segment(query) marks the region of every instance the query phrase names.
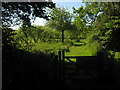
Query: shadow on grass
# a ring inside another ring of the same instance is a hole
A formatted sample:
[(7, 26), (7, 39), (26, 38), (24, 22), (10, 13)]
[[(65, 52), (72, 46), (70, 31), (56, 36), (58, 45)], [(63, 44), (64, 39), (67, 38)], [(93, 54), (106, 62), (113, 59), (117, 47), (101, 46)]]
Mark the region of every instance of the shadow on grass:
[(87, 44), (74, 44), (74, 46), (82, 46)]

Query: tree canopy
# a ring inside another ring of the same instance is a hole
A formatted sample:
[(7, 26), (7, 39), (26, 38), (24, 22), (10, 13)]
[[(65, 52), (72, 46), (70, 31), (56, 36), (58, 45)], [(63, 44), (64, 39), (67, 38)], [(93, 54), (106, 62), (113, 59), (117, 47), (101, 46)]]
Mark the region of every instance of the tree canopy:
[(98, 6), (99, 4), (99, 9), (100, 7), (102, 13), (98, 15), (98, 17), (94, 22), (94, 23), (93, 27), (97, 29), (99, 32), (100, 30), (99, 37), (100, 42), (101, 40), (102, 45), (108, 47), (106, 48), (114, 51), (119, 51), (120, 49), (119, 50), (120, 46), (119, 48), (120, 40), (120, 35), (119, 37), (120, 29), (119, 31), (120, 27), (120, 2), (108, 2), (106, 3), (97, 3)]
[(68, 9), (62, 8), (56, 8), (58, 7), (51, 9), (50, 14), (49, 12), (50, 20), (48, 20), (48, 23), (47, 21), (46, 26), (48, 26), (56, 30), (58, 30), (62, 32), (62, 42), (64, 42), (64, 31), (67, 30), (73, 29), (72, 26), (73, 28), (72, 21), (72, 17), (73, 17), (71, 13), (68, 11), (66, 10)]
[(18, 25), (19, 24), (23, 21), (27, 22), (28, 24), (28, 26), (33, 19), (34, 22), (35, 17), (38, 17), (48, 19), (48, 17), (46, 11), (47, 6), (48, 8), (52, 8), (56, 6), (55, 5), (53, 2), (2, 2), (2, 26), (5, 27), (9, 27), (14, 25)]

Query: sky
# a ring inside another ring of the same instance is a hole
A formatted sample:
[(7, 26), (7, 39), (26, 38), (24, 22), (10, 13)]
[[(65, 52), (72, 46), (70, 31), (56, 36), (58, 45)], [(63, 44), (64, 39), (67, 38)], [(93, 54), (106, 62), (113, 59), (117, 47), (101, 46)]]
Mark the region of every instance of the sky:
[[(75, 7), (76, 9), (80, 7), (82, 4), (82, 6), (86, 5), (79, 0), (71, 0), (73, 1), (69, 0), (52, 0), (55, 4), (56, 2), (56, 6), (61, 7), (68, 8), (68, 9), (72, 14), (72, 7)], [(46, 21), (46, 20), (42, 18), (36, 17), (35, 21), (33, 21), (35, 22), (31, 24), (33, 25), (40, 25), (44, 26)], [(12, 27), (13, 29), (17, 29), (21, 26), (19, 25), (19, 26)], [(77, 2), (72, 2), (75, 1)], [(79, 2), (78, 3), (78, 1), (79, 1)]]

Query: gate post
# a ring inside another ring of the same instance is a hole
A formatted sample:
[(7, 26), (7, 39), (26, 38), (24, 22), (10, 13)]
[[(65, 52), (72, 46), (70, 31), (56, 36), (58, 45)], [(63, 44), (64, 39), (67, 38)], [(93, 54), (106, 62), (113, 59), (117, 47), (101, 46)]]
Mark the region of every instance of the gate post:
[(65, 50), (63, 48), (62, 53), (62, 76), (63, 86), (65, 83)]
[(54, 61), (55, 63), (54, 62), (55, 66), (55, 70), (54, 68), (55, 72), (54, 70), (55, 74), (55, 79), (58, 80), (59, 78), (59, 69), (58, 64), (59, 66), (58, 62), (59, 64), (58, 59), (58, 55), (55, 55)]
[(98, 58), (98, 72), (99, 78), (101, 78), (103, 71), (103, 62), (104, 58), (103, 57), (103, 53), (101, 52), (99, 52), (97, 56)]
[(62, 76), (61, 73), (61, 51), (58, 51), (58, 55), (59, 65), (59, 78), (60, 82), (62, 77), (60, 76)]
[(64, 72), (65, 74), (64, 69), (64, 65), (65, 61), (64, 56), (65, 52), (64, 54), (64, 50), (60, 51), (58, 53), (59, 59), (58, 57), (59, 61), (59, 79), (62, 86), (63, 88), (64, 86)]

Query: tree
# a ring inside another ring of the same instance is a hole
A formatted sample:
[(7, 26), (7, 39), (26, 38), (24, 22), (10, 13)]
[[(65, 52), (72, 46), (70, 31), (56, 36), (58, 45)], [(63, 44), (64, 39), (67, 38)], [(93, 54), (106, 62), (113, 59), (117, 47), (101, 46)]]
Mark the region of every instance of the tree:
[(96, 29), (100, 31), (99, 35), (99, 39), (101, 43), (105, 48), (105, 45), (107, 49), (110, 50), (116, 51), (120, 51), (119, 47), (120, 49), (119, 43), (120, 45), (120, 34), (119, 36), (120, 30), (119, 31), (120, 27), (120, 2), (109, 2), (105, 3), (96, 3), (100, 6), (98, 7), (101, 8), (101, 12), (102, 12), (95, 21), (93, 26), (95, 27), (93, 28), (98, 28)]
[(77, 35), (76, 35), (78, 38), (78, 40), (81, 36), (84, 37), (82, 36), (86, 37), (86, 36), (92, 29), (91, 24), (92, 26), (93, 22), (97, 19), (98, 14), (100, 11), (97, 4), (96, 3), (90, 4), (92, 3), (86, 3), (86, 6), (84, 7), (82, 6), (77, 9), (76, 10), (73, 6), (73, 12), (75, 16), (74, 18), (74, 22), (73, 22), (76, 26), (77, 30), (76, 31)]
[(2, 2), (2, 26), (4, 27), (8, 27), (16, 25), (18, 25), (23, 21), (24, 21), (28, 23), (28, 26), (30, 26), (30, 22), (36, 18), (34, 17), (38, 17), (48, 19), (48, 18), (45, 8), (47, 7), (52, 8), (56, 5), (52, 2)]
[(91, 35), (93, 39), (99, 41), (97, 42), (105, 48), (106, 46), (106, 49), (116, 51), (120, 51), (120, 44), (119, 46), (120, 42), (120, 34), (119, 36), (120, 30), (119, 31), (120, 27), (120, 2), (89, 2), (88, 4), (87, 2), (85, 7), (81, 7), (77, 10), (73, 8), (74, 9), (74, 13), (76, 14), (74, 22), (77, 27), (78, 30), (82, 30), (82, 32), (87, 32), (85, 26), (86, 28), (87, 24), (91, 27), (87, 29), (91, 30), (90, 31), (92, 35)]
[(75, 30), (76, 34), (74, 34), (78, 37), (76, 38), (79, 39), (79, 36), (84, 34), (85, 36), (86, 30), (85, 32), (86, 28), (85, 30), (87, 22), (86, 14), (85, 10), (83, 6), (79, 7), (78, 9), (75, 9), (73, 6), (73, 12), (75, 16), (74, 17), (74, 21), (73, 22), (76, 27), (76, 32)]
[(49, 27), (54, 29), (57, 30), (61, 31), (62, 41), (63, 43), (64, 41), (64, 31), (67, 30), (72, 29), (73, 25), (72, 24), (72, 14), (64, 8), (54, 8), (50, 11), (49, 16), (50, 16), (50, 20), (48, 20), (48, 23), (47, 21), (46, 26), (50, 26)]

